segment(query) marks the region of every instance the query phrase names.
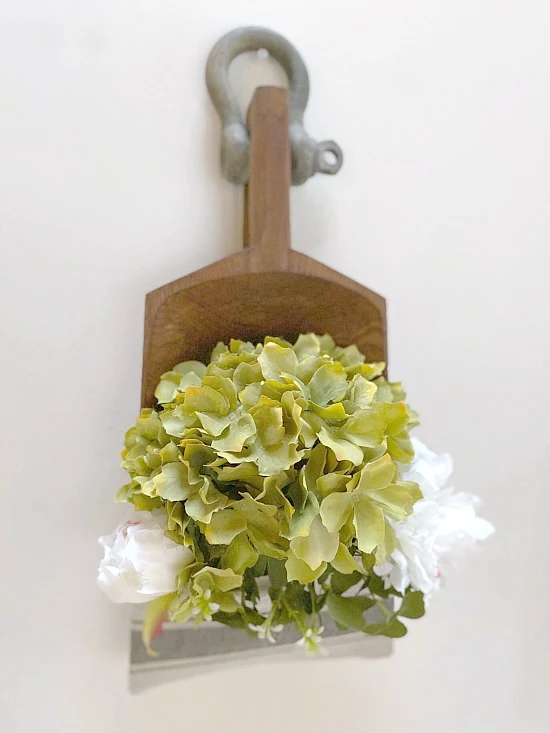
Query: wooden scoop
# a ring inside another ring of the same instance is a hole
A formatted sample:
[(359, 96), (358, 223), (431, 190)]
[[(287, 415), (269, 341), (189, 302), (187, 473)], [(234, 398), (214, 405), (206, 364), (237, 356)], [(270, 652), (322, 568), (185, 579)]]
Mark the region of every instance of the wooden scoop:
[(267, 336), (279, 336), (293, 342), (301, 332), (330, 333), (338, 345), (345, 346), (355, 343), (370, 361), (387, 361), (385, 301), (381, 296), (307, 256), (292, 250), (290, 244), (289, 192), (291, 180), (291, 157), (289, 140), (288, 93), (283, 88), (261, 87), (256, 90), (249, 109), (248, 124), (250, 138), (249, 179), (245, 199), (245, 247), (242, 251), (157, 289), (146, 296), (143, 369), (141, 402), (144, 408), (155, 404), (154, 391), (162, 373), (170, 370), (176, 363), (186, 360), (209, 361), (211, 350), (220, 341), (227, 343), (232, 338), (255, 342), (261, 341)]

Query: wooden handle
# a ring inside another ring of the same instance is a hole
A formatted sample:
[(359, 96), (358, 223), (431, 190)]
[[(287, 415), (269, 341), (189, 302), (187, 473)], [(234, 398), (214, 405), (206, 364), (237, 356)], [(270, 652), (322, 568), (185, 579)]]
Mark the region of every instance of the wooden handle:
[(248, 113), (248, 125), (250, 137), (249, 168), (249, 181), (245, 193), (245, 245), (251, 248), (251, 266), (264, 270), (283, 270), (288, 267), (290, 244), (289, 190), (291, 183), (291, 153), (289, 139), (288, 92), (284, 89), (276, 87), (259, 87), (255, 92)]

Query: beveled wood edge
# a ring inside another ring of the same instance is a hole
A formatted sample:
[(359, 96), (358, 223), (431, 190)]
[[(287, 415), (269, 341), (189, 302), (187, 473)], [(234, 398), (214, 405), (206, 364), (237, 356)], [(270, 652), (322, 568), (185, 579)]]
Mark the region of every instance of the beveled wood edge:
[(291, 249), (288, 266), (277, 268), (263, 269), (256, 271), (250, 267), (251, 252), (247, 248), (199, 269), (151, 291), (146, 294), (147, 308), (152, 308), (156, 311), (168, 298), (177, 293), (188, 289), (207, 281), (219, 280), (237, 276), (259, 273), (286, 273), (298, 275), (304, 275), (329, 282), (335, 283), (371, 300), (374, 306), (385, 311), (386, 305), (386, 299), (381, 295), (343, 274), (302, 253)]

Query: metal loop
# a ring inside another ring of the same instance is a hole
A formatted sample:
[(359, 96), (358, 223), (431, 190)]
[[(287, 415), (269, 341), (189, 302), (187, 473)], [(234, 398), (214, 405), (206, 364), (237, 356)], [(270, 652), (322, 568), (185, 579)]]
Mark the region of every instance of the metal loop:
[(232, 31), (221, 38), (210, 52), (206, 68), (206, 79), (208, 91), (222, 122), (221, 163), (222, 175), (232, 183), (245, 184), (248, 179), (248, 161), (249, 137), (246, 123), (238, 104), (231, 91), (229, 81), (229, 66), (238, 55), (250, 51), (265, 49), (282, 66), (289, 79), (289, 134), (292, 153), (292, 181), (294, 185), (300, 185), (317, 172), (336, 174), (344, 161), (340, 147), (334, 141), (325, 141), (318, 143), (307, 134), (303, 126), (303, 116), (309, 95), (309, 79), (306, 67), (300, 55), (293, 45), (282, 36), (267, 29), (256, 27), (244, 27)]

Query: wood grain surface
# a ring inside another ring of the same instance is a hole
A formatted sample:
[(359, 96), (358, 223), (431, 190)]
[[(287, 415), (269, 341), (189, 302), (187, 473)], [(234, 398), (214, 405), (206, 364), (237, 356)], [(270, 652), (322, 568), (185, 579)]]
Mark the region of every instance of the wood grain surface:
[(304, 332), (330, 333), (340, 346), (355, 343), (370, 361), (387, 360), (385, 301), (381, 296), (307, 256), (290, 249), (289, 191), (291, 180), (291, 158), (288, 136), (288, 93), (282, 88), (262, 87), (256, 90), (250, 106), (248, 118), (250, 137), (250, 173), (245, 206), (245, 248), (240, 252), (152, 291), (146, 299), (141, 405), (154, 406), (154, 391), (161, 375), (175, 364), (186, 359), (197, 359), (208, 362), (212, 348), (219, 342), (235, 338), (257, 342), (268, 336), (281, 336), (291, 341)]

